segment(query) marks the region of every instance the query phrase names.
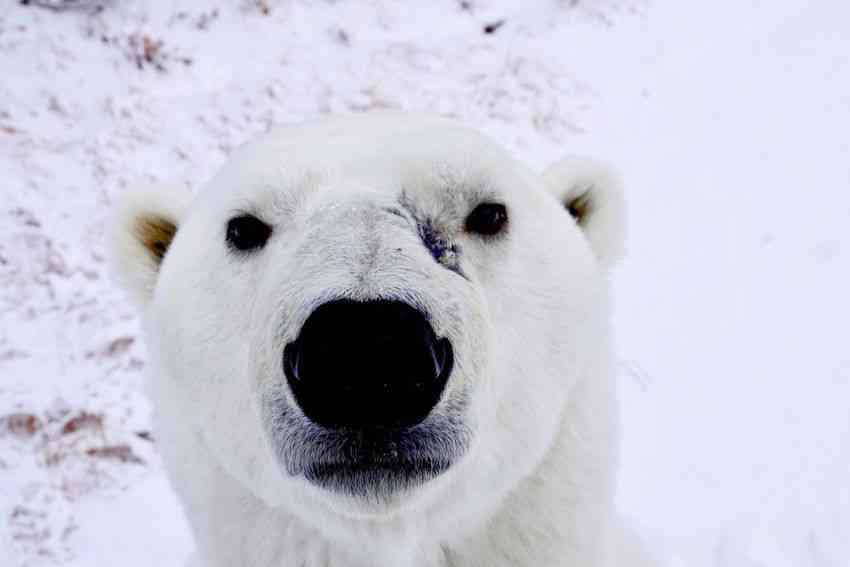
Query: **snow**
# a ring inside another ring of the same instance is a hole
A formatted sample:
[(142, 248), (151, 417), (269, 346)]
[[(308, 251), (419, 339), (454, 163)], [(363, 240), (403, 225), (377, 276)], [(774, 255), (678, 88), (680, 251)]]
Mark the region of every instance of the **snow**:
[(0, 332), (0, 566), (182, 565), (192, 540), (157, 458), (141, 381), (145, 355), (132, 309), (110, 281), (104, 260), (104, 228), (116, 197), (133, 186), (169, 183), (195, 188), (211, 175), (234, 147), (276, 124), (332, 113), (393, 107), (437, 112), (465, 120), (489, 132), (538, 168), (568, 151), (605, 157), (622, 170), (629, 196), (630, 254), (613, 276), (624, 410), (620, 505), (664, 566), (835, 567), (850, 565), (850, 354), (846, 344), (850, 196), (850, 34), (850, 8), (839, 2), (679, 2), (668, 0), (435, 1), (430, 3), (266, 1), (52, 2), (60, 11), (6, 1), (0, 8)]

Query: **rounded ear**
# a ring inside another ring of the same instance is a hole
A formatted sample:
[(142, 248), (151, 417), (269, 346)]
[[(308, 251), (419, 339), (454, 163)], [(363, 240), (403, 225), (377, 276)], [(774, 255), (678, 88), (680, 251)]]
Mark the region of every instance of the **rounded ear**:
[(585, 234), (595, 255), (606, 269), (611, 267), (622, 255), (625, 242), (625, 205), (619, 179), (606, 165), (591, 159), (571, 156), (560, 160), (546, 169), (543, 175), (544, 181), (552, 194), (559, 200)]
[(110, 262), (118, 281), (140, 308), (144, 307), (152, 296), (161, 264), (177, 232), (180, 221), (191, 197), (187, 191), (162, 189), (127, 193), (121, 197), (109, 236)]

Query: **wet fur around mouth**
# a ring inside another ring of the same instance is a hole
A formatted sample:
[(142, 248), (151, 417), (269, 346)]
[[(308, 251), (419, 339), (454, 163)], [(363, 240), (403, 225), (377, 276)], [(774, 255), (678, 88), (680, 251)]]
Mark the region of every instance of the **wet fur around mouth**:
[(444, 473), (466, 453), (471, 442), (472, 432), (464, 417), (467, 404), (465, 395), (447, 401), (421, 423), (414, 426), (400, 429), (328, 429), (312, 422), (290, 404), (281, 388), (264, 398), (262, 408), (266, 428), (279, 463), (289, 475), (304, 478), (313, 484), (330, 491), (367, 500), (380, 501), (421, 485)]

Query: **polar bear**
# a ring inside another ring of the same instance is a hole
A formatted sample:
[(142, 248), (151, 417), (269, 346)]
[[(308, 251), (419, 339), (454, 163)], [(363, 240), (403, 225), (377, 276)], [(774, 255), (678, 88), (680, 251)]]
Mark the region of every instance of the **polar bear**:
[(615, 516), (612, 500), (617, 448), (617, 416), (610, 341), (607, 273), (622, 249), (623, 216), (619, 186), (607, 170), (591, 161), (568, 157), (538, 176), (482, 134), (442, 118), (393, 113), (337, 117), (281, 128), (240, 149), (197, 197), (162, 191), (127, 198), (113, 236), (117, 273), (141, 309), (150, 356), (148, 381), (164, 463), (189, 519), (198, 547), (189, 564), (208, 567), (508, 567), (635, 565), (644, 561)]

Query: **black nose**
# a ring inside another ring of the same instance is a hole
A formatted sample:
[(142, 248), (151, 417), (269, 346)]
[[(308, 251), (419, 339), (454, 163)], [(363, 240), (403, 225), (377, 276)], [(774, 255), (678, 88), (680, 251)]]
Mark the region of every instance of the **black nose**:
[(403, 302), (383, 300), (363, 302), (340, 300), (322, 304), (309, 316), (296, 340), (285, 347), (283, 357), (284, 370), (295, 398), (305, 415), (314, 422), (330, 428), (402, 428), (421, 423), (438, 402), (453, 366), (453, 351), (449, 339), (438, 338), (425, 316), (418, 310)]

